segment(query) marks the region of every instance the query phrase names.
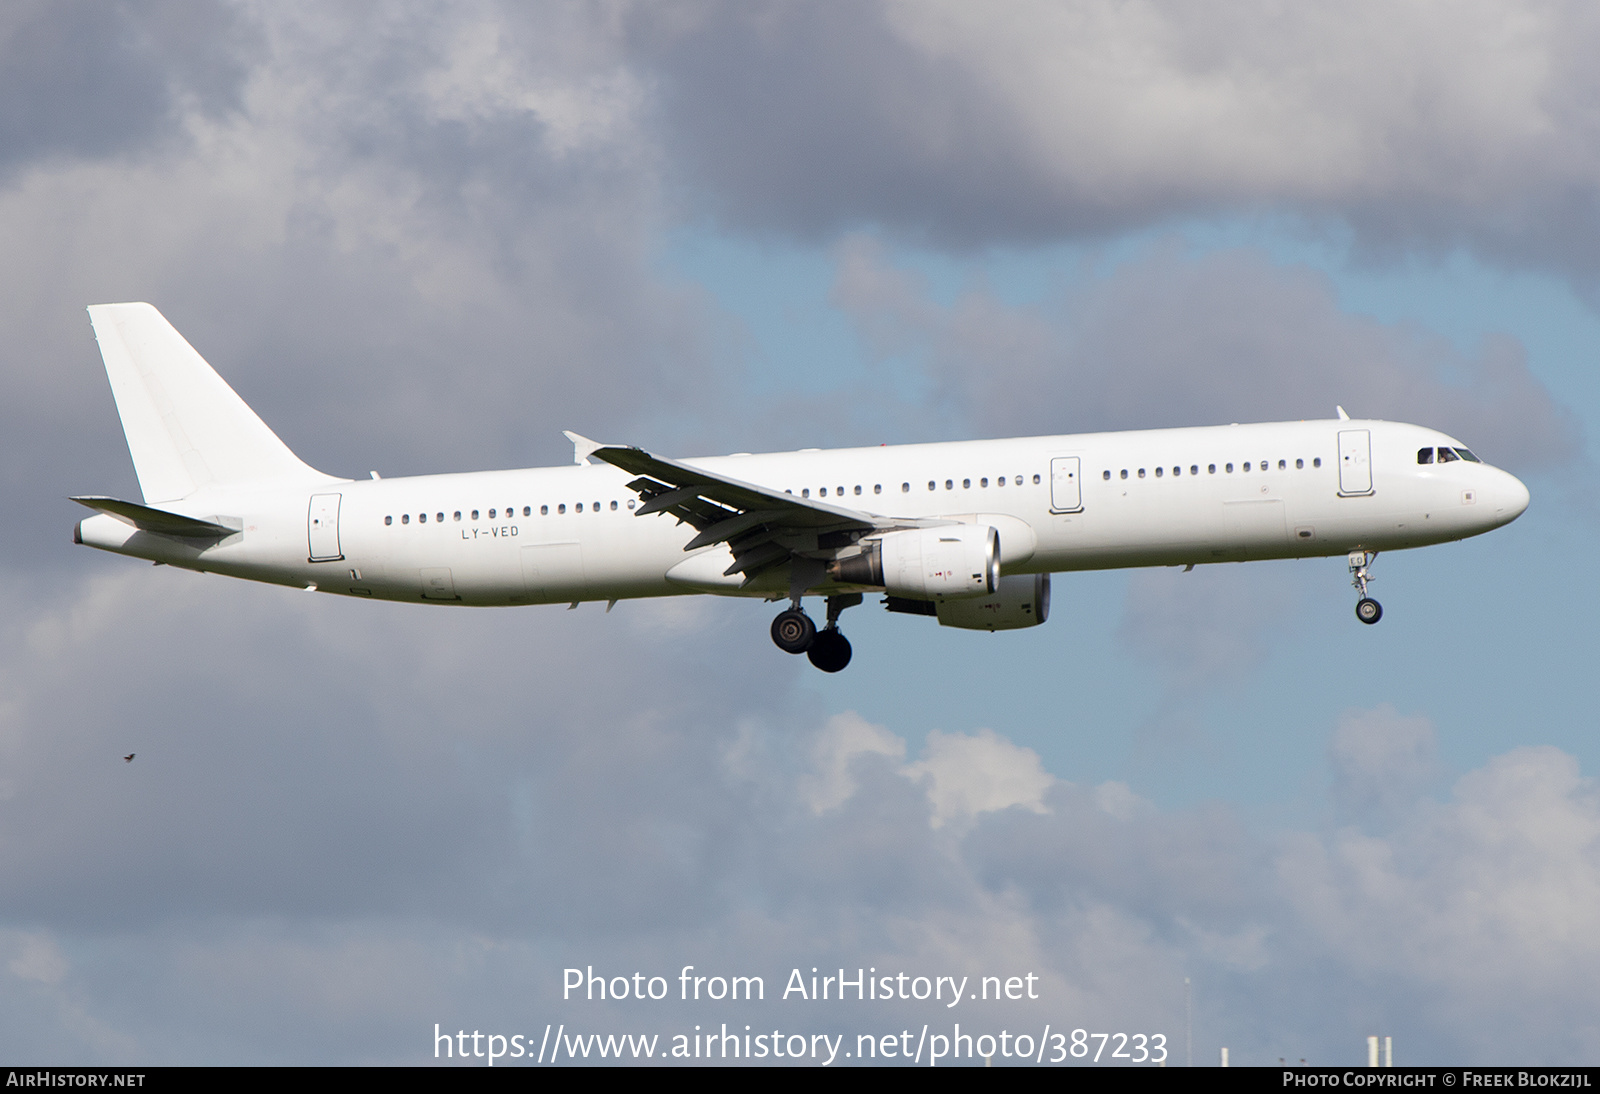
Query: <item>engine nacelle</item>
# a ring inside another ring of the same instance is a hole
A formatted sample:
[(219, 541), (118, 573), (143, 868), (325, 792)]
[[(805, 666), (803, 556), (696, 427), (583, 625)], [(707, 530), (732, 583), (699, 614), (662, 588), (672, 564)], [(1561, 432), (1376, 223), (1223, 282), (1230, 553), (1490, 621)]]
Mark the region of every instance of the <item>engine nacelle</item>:
[(932, 601), (978, 597), (994, 593), (999, 586), (1000, 546), (997, 532), (992, 526), (965, 524), (894, 532), (866, 545), (863, 553), (836, 561), (829, 568), (830, 576), (843, 583), (882, 587), (892, 596)]
[(991, 631), (1017, 629), (1043, 624), (1048, 618), (1051, 586), (1049, 573), (1039, 574), (1007, 575), (1001, 578), (996, 593), (987, 597), (945, 601), (936, 605), (936, 614), (940, 625), (968, 629), (979, 629)]

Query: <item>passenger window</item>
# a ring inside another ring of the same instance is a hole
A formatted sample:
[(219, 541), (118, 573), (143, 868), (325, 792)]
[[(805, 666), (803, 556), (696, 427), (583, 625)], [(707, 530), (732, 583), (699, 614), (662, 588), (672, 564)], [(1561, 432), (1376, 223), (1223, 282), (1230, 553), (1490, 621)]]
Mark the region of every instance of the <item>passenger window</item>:
[(854, 494), (858, 496), (862, 495), (862, 488), (859, 484), (854, 487)]
[(592, 510), (597, 513), (601, 511), (602, 507), (601, 502), (595, 500), (592, 505)]
[(1320, 468), (1322, 462), (1319, 456), (1318, 458), (1314, 458), (1313, 463), (1313, 468)]
[(418, 515), (418, 519), (419, 523), (427, 523), (427, 513), (423, 513)]
[(903, 482), (902, 487), (902, 493), (909, 493), (910, 487), (909, 482)]
[(1159, 466), (1155, 470), (1155, 477), (1163, 477), (1164, 469)]
[[(584, 511), (584, 507), (583, 503), (576, 503), (574, 509), (575, 513), (581, 513)], [(493, 516), (493, 509), (490, 512), (491, 519)]]
[(989, 484), (989, 479), (986, 477), (982, 477), (980, 480), (980, 488), (987, 488)]
[(1109, 469), (1103, 472), (1103, 480), (1110, 481), (1111, 477), (1111, 473)]
[(1023, 478), (1020, 474), (1015, 477), (1015, 485), (1023, 485)]
[(965, 478), (962, 482), (964, 489), (971, 489), (971, 482), (970, 478)]
[(1190, 472), (1191, 475), (1194, 476), (1199, 474), (1199, 465), (1191, 465)]
[(1232, 473), (1234, 470), (1234, 465), (1230, 462), (1225, 465), (1225, 471), (1228, 473)]
[(493, 508), (488, 511), (488, 519), (492, 520), (496, 518), (497, 510)]
[(1127, 480), (1129, 476), (1129, 473), (1127, 469), (1122, 469), (1120, 473), (1120, 479)]
[[(1006, 483), (1006, 477), (1003, 475), (997, 478), (996, 483), (997, 487), (1003, 487)], [(1109, 477), (1109, 471), (1106, 476)]]
[(1448, 462), (1453, 462), (1459, 459), (1456, 453), (1450, 448), (1441, 446), (1437, 450), (1437, 457), (1440, 464)]
[(636, 499), (629, 499), (627, 502), (627, 508), (630, 510), (634, 509), (636, 504)]
[(1304, 463), (1303, 459), (1297, 459), (1295, 462), (1296, 469), (1304, 469)]
[(1417, 463), (1421, 465), (1433, 464), (1434, 452), (1432, 447), (1426, 447), (1418, 450), (1417, 457)]
[(548, 504), (543, 504), (540, 508), (540, 512), (541, 516), (548, 515), (549, 509)]
[(1041, 483), (1041, 476), (1038, 474), (1033, 474), (1033, 482), (1036, 486)]
[(393, 519), (392, 515), (387, 515), (384, 519), (384, 525), (389, 526), (393, 524)]
[(936, 482), (931, 480), (928, 483), (928, 490), (933, 492), (936, 488)]
[(1171, 473), (1175, 476), (1181, 475), (1181, 466), (1174, 466)]
[[(836, 496), (843, 497), (845, 496), (845, 489), (842, 485), (837, 487), (836, 488)], [(856, 492), (859, 493), (859, 488)]]
[(407, 525), (410, 521), (410, 514), (402, 514), (401, 521), (402, 525)]
[(454, 511), (453, 515), (453, 519), (458, 522), (462, 519), (462, 515), (461, 511)]
[(828, 490), (825, 486), (819, 489), (819, 497), (828, 497)]
[(874, 495), (881, 495), (882, 491), (882, 484), (874, 484)]
[(1285, 460), (1280, 459), (1278, 462), (1278, 470), (1287, 470), (1287, 465)]
[(618, 503), (614, 500), (610, 502), (610, 509), (615, 512), (618, 508)]
[(1249, 472), (1251, 469), (1251, 463), (1247, 460), (1242, 466), (1242, 472)]
[(802, 498), (810, 498), (810, 493), (809, 488), (803, 488), (801, 494)]
[(1208, 474), (1215, 474), (1217, 470), (1216, 464), (1208, 464)]
[(953, 490), (953, 480), (947, 479), (945, 485), (945, 490)]
[[(559, 503), (557, 509), (558, 515), (564, 515), (566, 512), (566, 505), (563, 503)], [(474, 517), (476, 514), (474, 511)]]
[(443, 523), (445, 519), (444, 513), (440, 512), (436, 514), (436, 521), (439, 523)]

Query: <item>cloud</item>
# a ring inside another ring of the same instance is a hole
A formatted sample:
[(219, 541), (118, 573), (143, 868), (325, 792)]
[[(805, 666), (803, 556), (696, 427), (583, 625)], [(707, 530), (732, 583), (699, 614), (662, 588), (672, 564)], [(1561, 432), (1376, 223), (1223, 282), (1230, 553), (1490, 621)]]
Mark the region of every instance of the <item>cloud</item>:
[[(1120, 784), (1078, 785), (1053, 776), (1034, 753), (991, 731), (936, 730), (910, 763), (904, 731), (820, 709), (793, 685), (792, 663), (742, 641), (746, 604), (724, 604), (700, 622), (671, 616), (677, 639), (663, 648), (650, 603), (600, 610), (498, 612), (361, 605), (168, 571), (134, 570), (81, 582), (70, 597), (9, 617), (1, 635), (0, 757), (16, 791), (0, 803), (0, 968), (32, 1010), (16, 1030), (63, 1060), (399, 1061), (425, 1056), (431, 1024), (524, 1032), (547, 1021), (668, 1030), (713, 1016), (695, 1007), (574, 1009), (557, 998), (564, 966), (674, 973), (680, 965), (764, 975), (774, 989), (796, 965), (981, 975), (1034, 973), (1048, 1006), (1141, 1028), (1181, 1029), (1182, 975), (1203, 983), (1203, 1036), (1232, 1038), (1241, 1061), (1297, 1037), (1330, 1059), (1352, 1035), (1343, 1008), (1372, 991), (1399, 1001), (1455, 987), (1450, 1002), (1417, 1009), (1405, 1034), (1417, 1051), (1493, 1055), (1472, 1045), (1516, 1044), (1519, 1060), (1573, 1060), (1594, 1048), (1591, 1034), (1542, 1019), (1588, 992), (1599, 802), (1572, 758), (1552, 749), (1515, 751), (1462, 778), (1448, 804), (1384, 783), (1394, 821), (1381, 836), (1348, 830), (1252, 834), (1225, 805), (1163, 810)], [(1330, 746), (1347, 771), (1395, 767), (1378, 732), (1398, 719), (1383, 709), (1348, 714)], [(815, 1020), (846, 1032), (875, 1027), (886, 1013), (845, 1010)], [(1310, 974), (1324, 987), (1317, 1007), (1277, 1005)], [(982, 1020), (1030, 1020), (1039, 1005), (1018, 1001)]]
[(739, 227), (823, 235), (867, 223), (956, 247), (1104, 235), (1183, 217), (1281, 211), (1313, 223), (1343, 222), (1372, 254), (1471, 247), (1492, 259), (1553, 269), (1591, 283), (1597, 270), (1592, 48), (1600, 28), (1588, 6), (1572, 2), (1472, 3), (1445, 11), (1423, 2), (1353, 4), (1332, 13), (1240, 0), (1190, 10), (1108, 0), (1064, 6), (1028, 0), (988, 8), (885, 0), (842, 8), (711, 2), (632, 11), (633, 54), (659, 79), (663, 121), (682, 170), (702, 188), (707, 206)]
[(1428, 717), (1403, 717), (1386, 703), (1370, 711), (1350, 711), (1341, 717), (1329, 748), (1329, 762), (1334, 774), (1334, 799), (1351, 818), (1383, 821), (1401, 807), (1413, 804), (1440, 772), (1437, 756), (1437, 735)]
[(1043, 770), (1038, 755), (1031, 750), (1020, 748), (986, 729), (973, 736), (932, 731), (928, 735), (925, 758), (905, 768), (905, 774), (916, 780), (925, 780), (933, 812), (931, 824), (937, 828), (957, 819), (970, 819), (986, 813), (1018, 807), (1037, 813), (1049, 812), (1043, 798), (1055, 779)]
[(1581, 433), (1574, 414), (1555, 400), (1529, 369), (1523, 347), (1509, 336), (1492, 336), (1467, 353), (1413, 326), (1387, 324), (1342, 311), (1326, 277), (1305, 268), (1276, 266), (1257, 250), (1240, 249), (1195, 256), (1174, 244), (1152, 247), (1100, 277), (1082, 277), (1040, 305), (1008, 305), (981, 287), (970, 288), (948, 306), (933, 302), (918, 278), (893, 266), (876, 243), (858, 236), (841, 245), (833, 299), (852, 319), (879, 356), (914, 354), (942, 384), (939, 396), (981, 435), (1009, 435), (1329, 417), (1340, 403), (1354, 416), (1420, 422), (1462, 437), (1491, 461), (1518, 470), (1565, 465), (1577, 457)]

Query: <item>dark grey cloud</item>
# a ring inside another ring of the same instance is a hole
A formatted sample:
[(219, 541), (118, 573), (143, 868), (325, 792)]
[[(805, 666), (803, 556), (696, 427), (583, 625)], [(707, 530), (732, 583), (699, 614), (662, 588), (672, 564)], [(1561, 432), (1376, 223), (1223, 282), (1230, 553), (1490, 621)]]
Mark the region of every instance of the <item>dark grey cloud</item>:
[(18, 0), (0, 12), (0, 179), (43, 160), (61, 157), (94, 158), (141, 151), (181, 134), (185, 112), (196, 110), (212, 114), (237, 108), (253, 39), (234, 7), (209, 0), (161, 0), (155, 3)]
[(1192, 10), (1097, 2), (1067, 6), (1021, 2), (982, 12), (956, 3), (812, 5), (707, 2), (636, 9), (629, 30), (634, 55), (658, 79), (661, 124), (694, 204), (743, 229), (822, 237), (870, 223), (945, 246), (973, 247), (1099, 236), (1191, 216), (1287, 213), (1313, 225), (1354, 227), (1359, 250), (1388, 259), (1418, 250), (1441, 255), (1463, 245), (1492, 260), (1554, 270), (1590, 286), (1597, 271), (1600, 199), (1594, 180), (1595, 87), (1590, 55), (1600, 30), (1591, 7), (1578, 3), (1474, 4), (1445, 13), (1425, 4), (1357, 4), (1331, 20), (1325, 13), (1244, 0)]

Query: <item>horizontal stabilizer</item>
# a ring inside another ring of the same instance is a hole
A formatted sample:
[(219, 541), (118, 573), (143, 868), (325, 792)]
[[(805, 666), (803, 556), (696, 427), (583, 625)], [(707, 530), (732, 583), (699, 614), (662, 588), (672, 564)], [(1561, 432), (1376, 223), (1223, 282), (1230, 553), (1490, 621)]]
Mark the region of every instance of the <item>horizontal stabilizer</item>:
[(80, 504), (115, 517), (143, 531), (162, 535), (200, 539), (220, 539), (237, 533), (240, 529), (156, 509), (135, 503), (100, 496), (79, 496), (70, 498)]

